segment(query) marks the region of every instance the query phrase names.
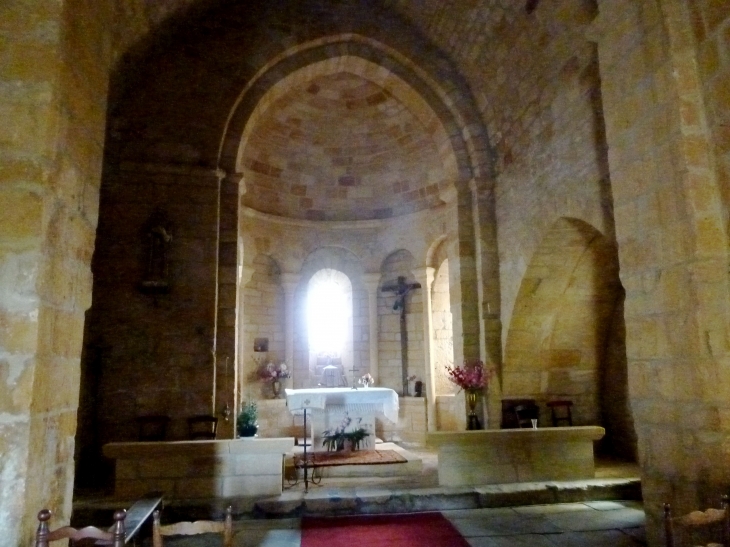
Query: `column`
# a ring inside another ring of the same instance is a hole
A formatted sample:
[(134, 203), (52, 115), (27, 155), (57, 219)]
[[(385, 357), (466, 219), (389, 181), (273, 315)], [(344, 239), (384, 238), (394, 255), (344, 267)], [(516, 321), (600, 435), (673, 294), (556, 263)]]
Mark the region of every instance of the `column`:
[(237, 360), (236, 373), (236, 384), (238, 387), (234, 396), (234, 416), (240, 407), (242, 401), (240, 399), (241, 395), (246, 392), (244, 383), (246, 382), (245, 367), (245, 361), (250, 355), (251, 347), (247, 345), (245, 323), (244, 324), (245, 310), (245, 288), (251, 280), (255, 270), (254, 267), (239, 265), (238, 270), (238, 305), (236, 313), (237, 343), (238, 349), (236, 355)]
[(431, 291), (435, 270), (433, 267), (424, 267), (412, 270), (417, 282), (421, 284), (423, 299), (423, 309), (422, 313), (423, 321), (423, 349), (425, 364), (425, 383), (427, 410), (427, 425), (428, 431), (436, 431), (436, 390), (434, 365), (432, 357), (432, 314)]
[(378, 327), (377, 302), (378, 289), (380, 284), (381, 273), (368, 273), (363, 275), (363, 282), (368, 291), (369, 319), (369, 350), (370, 358), (369, 371), (377, 384), (379, 371), (379, 353), (378, 340), (379, 336)]
[(291, 383), (291, 387), (295, 387), (294, 347), (294, 295), (300, 279), (300, 275), (292, 273), (283, 273), (281, 277), (283, 286), (285, 293), (285, 360), (292, 374)]

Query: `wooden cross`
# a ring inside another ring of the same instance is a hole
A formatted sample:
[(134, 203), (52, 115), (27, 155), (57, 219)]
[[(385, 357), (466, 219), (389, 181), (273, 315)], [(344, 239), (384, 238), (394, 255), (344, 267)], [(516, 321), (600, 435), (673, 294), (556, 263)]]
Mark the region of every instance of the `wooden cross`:
[(396, 297), (393, 307), (394, 311), (400, 310), (401, 357), (402, 371), (403, 395), (408, 396), (408, 378), (407, 374), (408, 360), (408, 338), (406, 326), (406, 298), (412, 290), (421, 288), (420, 283), (407, 283), (404, 276), (397, 277), (397, 283), (384, 286), (380, 289), (384, 292), (394, 292)]

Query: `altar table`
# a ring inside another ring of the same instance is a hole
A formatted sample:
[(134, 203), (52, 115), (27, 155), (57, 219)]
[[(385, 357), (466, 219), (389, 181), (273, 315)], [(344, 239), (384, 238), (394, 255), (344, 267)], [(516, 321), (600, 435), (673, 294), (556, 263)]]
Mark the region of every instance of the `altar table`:
[(363, 441), (363, 449), (374, 449), (375, 427), (375, 414), (380, 411), (390, 422), (397, 423), (399, 406), (398, 395), (393, 389), (372, 387), (354, 389), (350, 388), (330, 388), (286, 389), (286, 402), (291, 413), (300, 414), (306, 409), (311, 420), (314, 446), (314, 450), (321, 450), (323, 434), (326, 430), (333, 430), (342, 424), (348, 417), (351, 421), (347, 431), (362, 426), (370, 435)]
[(371, 387), (354, 389), (350, 388), (325, 388), (289, 389), (285, 390), (288, 409), (293, 412), (306, 408), (323, 410), (328, 406), (343, 405), (354, 408), (363, 405), (372, 405), (383, 412), (386, 418), (392, 422), (397, 423), (399, 405), (397, 392), (388, 388)]

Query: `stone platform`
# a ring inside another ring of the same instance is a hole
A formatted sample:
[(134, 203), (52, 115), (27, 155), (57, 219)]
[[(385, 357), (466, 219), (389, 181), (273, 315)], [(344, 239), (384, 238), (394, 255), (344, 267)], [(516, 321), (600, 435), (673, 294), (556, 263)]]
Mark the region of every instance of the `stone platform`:
[(553, 480), (572, 480), (589, 479), (595, 477), (594, 452), (594, 443), (605, 435), (604, 428), (597, 426), (575, 426), (532, 429), (511, 429), (446, 432), (435, 432), (427, 434), (427, 442), (431, 447), (438, 448), (438, 468), (439, 484), (443, 486), (455, 486), (531, 482)]
[[(437, 486), (437, 455), (431, 450), (408, 447), (410, 451), (422, 460), (423, 470), (419, 476), (391, 477), (333, 477), (324, 479), (319, 485), (311, 485), (305, 494), (302, 481), (293, 486), (285, 483), (283, 493), (277, 495), (248, 497), (236, 496), (213, 496), (193, 500), (165, 499), (166, 512), (171, 520), (192, 520), (219, 517), (230, 503), (236, 519), (273, 519), (311, 515), (373, 514), (435, 510), (484, 510), (488, 508), (513, 507), (546, 504), (595, 502), (609, 500), (641, 500), (642, 496), (638, 465), (610, 461), (598, 462), (595, 479), (568, 481), (547, 481), (455, 487)], [(109, 521), (114, 510), (131, 505), (136, 499), (123, 500), (109, 496), (77, 493), (74, 502), (74, 519), (77, 524)]]

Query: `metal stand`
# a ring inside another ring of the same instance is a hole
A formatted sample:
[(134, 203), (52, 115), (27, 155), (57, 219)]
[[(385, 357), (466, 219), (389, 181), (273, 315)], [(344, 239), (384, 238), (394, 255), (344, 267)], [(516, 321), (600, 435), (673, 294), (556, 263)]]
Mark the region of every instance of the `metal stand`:
[(305, 493), (308, 493), (308, 483), (309, 485), (308, 476), (308, 468), (307, 447), (308, 443), (307, 418), (307, 408), (304, 408), (304, 459), (303, 463), (304, 471)]

